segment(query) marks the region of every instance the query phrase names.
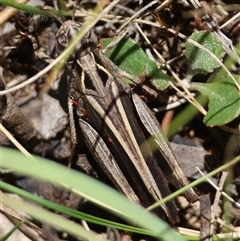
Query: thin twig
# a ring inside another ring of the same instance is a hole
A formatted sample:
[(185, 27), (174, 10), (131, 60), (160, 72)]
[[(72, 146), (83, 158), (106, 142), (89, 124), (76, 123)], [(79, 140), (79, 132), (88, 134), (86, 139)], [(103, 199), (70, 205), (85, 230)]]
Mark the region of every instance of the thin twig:
[[(237, 202), (226, 193), (223, 191), (208, 178), (205, 179), (218, 191), (232, 203), (234, 203), (234, 205), (236, 205), (239, 209), (240, 207), (240, 203)], [(203, 172), (197, 167), (196, 167), (198, 171), (199, 171), (202, 176), (205, 176)]]

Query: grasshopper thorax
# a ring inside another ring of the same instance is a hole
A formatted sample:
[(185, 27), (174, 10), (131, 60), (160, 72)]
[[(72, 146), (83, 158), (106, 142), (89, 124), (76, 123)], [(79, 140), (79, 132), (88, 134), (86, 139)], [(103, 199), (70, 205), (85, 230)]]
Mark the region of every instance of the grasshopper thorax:
[[(59, 54), (68, 46), (71, 40), (77, 33), (83, 24), (79, 23), (69, 20), (62, 24), (56, 35), (56, 49)], [(72, 56), (74, 56), (74, 58), (79, 58), (84, 56), (88, 54), (97, 48), (98, 42), (98, 41), (97, 37), (94, 32), (90, 30), (81, 40), (76, 46), (74, 52), (73, 50)]]

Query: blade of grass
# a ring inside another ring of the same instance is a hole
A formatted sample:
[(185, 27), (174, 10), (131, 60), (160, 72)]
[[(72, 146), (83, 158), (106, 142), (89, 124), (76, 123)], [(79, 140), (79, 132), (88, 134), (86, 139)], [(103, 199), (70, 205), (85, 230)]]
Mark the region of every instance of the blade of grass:
[(230, 161), (204, 176), (191, 183), (190, 183), (184, 187), (176, 191), (170, 195), (164, 198), (158, 202), (153, 205), (149, 207), (148, 206), (148, 210), (153, 210), (153, 209), (158, 207), (162, 205), (162, 203), (164, 203), (168, 201), (173, 199), (183, 193), (190, 188), (194, 187), (208, 179), (208, 178), (213, 176), (217, 174), (222, 171), (227, 169), (234, 165), (240, 161), (240, 156), (239, 156)]
[(13, 186), (7, 183), (3, 182), (0, 181), (0, 185), (1, 189), (11, 193), (17, 194), (25, 199), (32, 201), (47, 208), (78, 219), (80, 220), (84, 220), (90, 223), (92, 223), (103, 226), (115, 228), (121, 230), (147, 235), (152, 235), (152, 233), (144, 229), (139, 228), (115, 222), (100, 218), (69, 208), (52, 202), (39, 197), (23, 190), (19, 188)]
[(33, 217), (41, 221), (43, 221), (49, 224), (66, 231), (76, 237), (79, 237), (84, 238), (90, 240), (102, 241), (106, 241), (106, 239), (104, 239), (99, 236), (98, 236), (92, 232), (88, 231), (81, 226), (76, 224), (69, 220), (61, 216), (55, 214), (44, 209), (31, 204), (25, 202), (21, 202), (18, 200), (16, 200), (5, 195), (2, 195), (1, 201), (6, 205), (10, 206), (16, 209), (19, 209), (26, 212), (32, 216)]
[(162, 240), (171, 241), (175, 239), (180, 241), (184, 241), (184, 238), (179, 235), (160, 219), (145, 210), (139, 206), (130, 202), (127, 198), (115, 190), (86, 175), (73, 170), (70, 170), (62, 166), (42, 158), (34, 156), (37, 161), (30, 161), (22, 154), (17, 151), (3, 148), (1, 150), (1, 166), (4, 168), (9, 168), (25, 175), (30, 176), (54, 183), (58, 185), (62, 183), (71, 190), (74, 191), (83, 197), (115, 214), (123, 219), (140, 227), (142, 227), (148, 230), (156, 237)]
[(23, 223), (21, 222), (17, 223), (9, 232), (7, 232), (4, 236), (0, 237), (0, 241), (4, 241), (8, 239), (14, 232), (14, 231), (18, 229), (18, 227)]
[[(42, 10), (38, 7), (31, 6), (26, 4), (15, 2), (17, 1), (7, 0), (1, 0), (1, 4), (8, 6), (10, 6), (19, 10), (21, 10), (32, 14), (36, 14), (39, 15), (53, 17), (49, 13), (43, 10)], [(48, 9), (48, 11), (49, 11), (53, 14), (60, 17), (63, 16), (70, 16), (73, 14), (69, 11), (58, 11), (54, 9)]]

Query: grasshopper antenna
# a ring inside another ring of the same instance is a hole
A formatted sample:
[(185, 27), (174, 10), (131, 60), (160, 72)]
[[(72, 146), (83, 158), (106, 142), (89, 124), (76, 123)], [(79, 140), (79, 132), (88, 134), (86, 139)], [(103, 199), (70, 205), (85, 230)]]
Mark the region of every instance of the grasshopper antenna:
[[(49, 10), (48, 9), (44, 9), (45, 13), (46, 12), (54, 18), (55, 18), (62, 26), (63, 22), (60, 18), (61, 17), (59, 17)], [(61, 12), (61, 10), (59, 10), (57, 11)]]
[(72, 14), (72, 21), (74, 21), (75, 13), (78, 6), (79, 5), (80, 5), (82, 1), (81, 0), (77, 0), (76, 3), (75, 5), (74, 3), (74, 6)]

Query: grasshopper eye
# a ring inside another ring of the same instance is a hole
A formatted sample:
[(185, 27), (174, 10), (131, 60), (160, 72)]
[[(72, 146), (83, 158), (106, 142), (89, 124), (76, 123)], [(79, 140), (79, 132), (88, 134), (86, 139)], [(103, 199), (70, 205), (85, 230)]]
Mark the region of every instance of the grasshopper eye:
[(67, 47), (69, 43), (69, 40), (66, 34), (63, 33), (61, 34), (57, 37), (57, 40), (61, 47)]

